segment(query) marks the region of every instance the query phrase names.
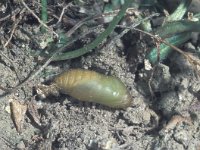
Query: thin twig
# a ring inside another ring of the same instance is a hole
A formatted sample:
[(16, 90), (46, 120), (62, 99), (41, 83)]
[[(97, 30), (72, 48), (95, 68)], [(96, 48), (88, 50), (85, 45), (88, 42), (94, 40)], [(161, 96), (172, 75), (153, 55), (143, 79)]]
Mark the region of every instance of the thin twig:
[[(135, 30), (141, 32), (150, 36), (156, 39), (161, 42), (170, 47), (174, 50), (178, 52), (184, 56), (187, 61), (188, 59), (188, 61), (195, 69), (195, 65), (196, 67), (199, 66), (200, 68), (200, 62), (198, 58), (196, 58), (188, 53), (185, 52), (179, 48), (171, 44), (165, 40), (161, 38), (156, 35), (154, 35), (148, 32), (140, 30), (141, 29), (132, 28)], [(198, 72), (199, 72), (197, 69), (195, 70)]]
[(56, 24), (57, 24), (62, 21), (62, 19), (66, 9), (68, 9), (69, 6), (71, 6), (71, 3), (69, 3), (64, 7), (63, 7), (62, 11), (58, 20)]
[(20, 76), (18, 71), (15, 69), (17, 68), (14, 62), (9, 58), (1, 51), (0, 50), (0, 55), (6, 59), (7, 59), (14, 69), (14, 71), (20, 83), (21, 79), (20, 81)]
[[(94, 16), (90, 16), (80, 21), (74, 26), (66, 33), (66, 36), (68, 37), (72, 36), (70, 35), (73, 34), (75, 30), (76, 30), (85, 23), (90, 20), (93, 20), (102, 18), (106, 17), (111, 16), (115, 17), (120, 10), (115, 10), (111, 12), (107, 12), (99, 15), (99, 14)], [(140, 23), (143, 21), (144, 21), (154, 16), (158, 16), (158, 12), (157, 14), (154, 14), (142, 20)], [(124, 32), (122, 35), (122, 36), (129, 31), (129, 30), (125, 31)], [(134, 24), (133, 26), (136, 27), (134, 26), (138, 26)], [(129, 8), (126, 10), (130, 9), (132, 8)], [(138, 24), (137, 22), (136, 24)]]
[(1, 95), (0, 96), (1, 97), (3, 97), (9, 94), (11, 94), (17, 90), (22, 87), (31, 80), (32, 80), (40, 73), (45, 69), (45, 67), (49, 65), (49, 64), (58, 53), (60, 53), (65, 50), (66, 47), (74, 42), (74, 41), (69, 42), (67, 45), (66, 45), (60, 48), (51, 55), (51, 57), (49, 57), (41, 67), (34, 72), (28, 77), (23, 81), (15, 87), (10, 89), (6, 89), (0, 86), (0, 89), (4, 90), (6, 92)]
[[(133, 24), (128, 27), (125, 28), (120, 34), (115, 37), (113, 41), (117, 41), (116, 40), (121, 38), (122, 37), (129, 31), (139, 25), (143, 22), (152, 18), (152, 17), (159, 16), (159, 13), (155, 13), (145, 18), (133, 23)], [(119, 28), (124, 27), (126, 26), (116, 25), (116, 27), (121, 27)]]
[(7, 47), (7, 46), (10, 42), (12, 38), (16, 28), (17, 28), (18, 23), (19, 25), (20, 20), (18, 18), (14, 23), (14, 25), (13, 25), (11, 33), (9, 38), (5, 44), (4, 43), (4, 48)]
[[(88, 21), (91, 20), (99, 19), (104, 17), (108, 15), (111, 15), (111, 12), (107, 13), (105, 13), (100, 15), (92, 16), (90, 16), (80, 21), (67, 32), (66, 35), (68, 37), (70, 37), (74, 32), (75, 31), (84, 24)], [(115, 17), (119, 11), (118, 9), (117, 11), (113, 11), (112, 14), (113, 16), (113, 13)]]
[(65, 35), (68, 37), (69, 37), (81, 26), (87, 21), (92, 18), (90, 17), (88, 17), (80, 21), (68, 31)]
[(47, 28), (47, 29), (58, 37), (58, 34), (57, 33), (52, 30), (54, 29), (52, 29), (44, 23), (43, 23), (39, 17), (32, 11), (34, 10), (32, 10), (28, 7), (24, 1), (25, 0), (21, 0), (21, 2), (28, 11), (37, 19), (40, 24)]
[(4, 48), (7, 47), (7, 46), (11, 40), (15, 31), (17, 27), (17, 26), (21, 20), (21, 15), (25, 10), (26, 9), (22, 9), (21, 13), (20, 11), (20, 15), (19, 19), (15, 19), (14, 25), (13, 25), (11, 33), (9, 38), (5, 44), (4, 43)]
[(158, 41), (159, 41), (170, 47), (174, 50), (178, 52), (184, 56), (190, 63), (200, 66), (200, 62), (199, 62), (194, 59), (189, 55), (179, 48), (171, 44), (157, 35), (154, 35), (148, 32), (135, 28), (128, 27), (120, 25), (118, 25), (118, 27), (132, 29), (140, 32), (150, 36), (151, 37), (157, 40)]
[[(12, 30), (9, 38), (5, 44), (4, 44), (3, 48), (6, 48), (9, 43), (10, 42), (17, 27), (17, 26), (21, 20), (21, 14), (26, 10), (24, 9), (26, 8), (22, 9), (20, 13), (20, 17), (17, 19), (16, 19), (12, 28)], [(9, 59), (6, 55), (1, 52), (0, 51), (1, 56), (2, 56), (9, 61), (12, 66), (14, 67), (14, 71), (20, 83), (21, 79), (20, 81), (20, 76), (16, 69), (16, 67), (13, 61)]]
[[(2, 18), (0, 18), (0, 22), (4, 21), (12, 16), (10, 13), (8, 15)], [(18, 9), (17, 7), (15, 10), (14, 9), (12, 13), (14, 14), (18, 14), (20, 11), (19, 7)]]

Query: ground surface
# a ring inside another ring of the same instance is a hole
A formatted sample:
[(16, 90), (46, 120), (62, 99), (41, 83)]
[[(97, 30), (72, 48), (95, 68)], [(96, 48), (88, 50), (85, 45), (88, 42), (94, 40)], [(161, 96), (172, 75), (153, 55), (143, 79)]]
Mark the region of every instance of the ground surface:
[[(153, 149), (200, 150), (200, 81), (194, 70), (184, 58), (179, 53), (173, 53), (166, 63), (157, 65), (154, 69), (154, 74), (152, 77), (152, 68), (148, 69), (146, 65), (143, 65), (145, 54), (148, 49), (147, 42), (149, 38), (137, 32), (130, 32), (121, 39), (112, 41), (112, 37), (117, 36), (118, 30), (100, 46), (92, 52), (78, 58), (66, 61), (54, 62), (48, 65), (41, 74), (29, 82), (12, 94), (1, 98), (0, 103), (0, 149), (8, 150), (16, 148), (21, 149), (70, 149), (112, 150)], [(98, 104), (86, 102), (81, 102), (67, 95), (62, 94), (58, 97), (53, 96), (43, 100), (35, 96), (36, 93), (34, 87), (51, 79), (54, 75), (70, 68), (81, 68), (93, 70), (120, 78), (130, 92), (133, 99), (132, 105), (126, 109), (114, 109)], [(31, 51), (41, 48), (38, 44), (49, 35), (38, 35), (39, 30), (38, 23), (31, 24), (30, 21), (36, 22), (30, 14), (19, 23), (11, 40), (5, 48), (4, 46), (10, 35), (7, 30), (12, 31), (12, 26), (9, 26), (9, 22), (13, 23), (13, 20), (5, 19), (0, 28), (1, 34), (0, 81), (1, 87), (9, 88), (14, 87), (30, 75), (39, 63), (39, 60), (35, 59)], [(21, 133), (17, 132), (12, 120), (10, 110), (10, 104), (14, 99), (21, 102), (34, 101), (34, 105), (38, 107), (40, 125), (34, 122), (29, 115), (25, 115), (23, 126)], [(200, 42), (198, 38), (195, 42), (187, 42), (182, 48), (194, 53), (199, 53)], [(153, 96), (149, 88), (149, 81), (151, 77), (151, 87), (155, 95)], [(91, 35), (83, 43), (92, 40)], [(21, 6), (14, 2), (17, 7), (12, 7), (16, 9)], [(34, 4), (28, 7), (34, 8)], [(195, 7), (195, 12), (199, 9)], [(0, 90), (2, 95), (4, 90)], [(2, 3), (1, 8), (5, 5)]]

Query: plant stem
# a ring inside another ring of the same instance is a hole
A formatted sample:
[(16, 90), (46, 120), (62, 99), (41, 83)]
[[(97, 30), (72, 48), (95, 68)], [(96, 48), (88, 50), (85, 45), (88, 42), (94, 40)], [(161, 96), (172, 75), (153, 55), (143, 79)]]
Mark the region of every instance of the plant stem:
[(87, 45), (79, 49), (64, 53), (59, 54), (59, 55), (54, 57), (53, 61), (65, 60), (75, 58), (85, 54), (89, 52), (100, 44), (103, 40), (109, 36), (111, 32), (115, 29), (115, 27), (119, 22), (121, 20), (125, 13), (127, 8), (129, 7), (132, 2), (132, 0), (126, 0), (120, 11), (116, 17), (115, 15), (115, 17), (109, 25), (105, 30), (105, 31), (98, 36), (94, 41)]
[[(180, 33), (182, 34), (178, 34), (172, 37), (165, 39), (165, 41), (166, 41), (172, 45), (178, 46), (185, 42), (190, 38), (191, 34), (189, 33)], [(166, 45), (166, 44), (163, 43), (161, 44), (160, 45), (159, 58), (161, 61), (165, 59), (172, 51), (172, 48), (171, 47)], [(158, 50), (157, 48), (153, 48), (147, 56), (147, 59), (153, 64), (155, 64), (157, 62), (158, 58)]]
[(192, 1), (193, 0), (182, 0), (181, 2), (174, 12), (165, 19), (165, 22), (176, 21), (182, 19), (185, 13), (187, 12), (188, 8), (190, 5)]
[(184, 32), (200, 32), (200, 21), (195, 21), (197, 22), (186, 20), (182, 20), (180, 21), (176, 21), (168, 23), (161, 27), (156, 30), (155, 34), (158, 35), (163, 38), (172, 36), (172, 35)]
[[(42, 22), (46, 24), (47, 20), (48, 20), (47, 9), (47, 0), (41, 0), (41, 4), (42, 8), (41, 13), (41, 20), (44, 21)], [(46, 32), (46, 29), (43, 25), (41, 28), (41, 32), (44, 33)]]

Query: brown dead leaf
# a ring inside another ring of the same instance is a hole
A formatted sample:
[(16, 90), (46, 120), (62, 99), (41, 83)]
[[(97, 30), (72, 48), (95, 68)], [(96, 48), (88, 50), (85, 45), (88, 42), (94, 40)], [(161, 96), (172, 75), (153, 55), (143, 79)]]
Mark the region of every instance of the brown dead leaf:
[(24, 120), (25, 115), (27, 110), (27, 104), (20, 102), (16, 100), (14, 100), (10, 102), (11, 116), (12, 119), (15, 125), (17, 132), (21, 133), (23, 128)]
[(184, 117), (180, 115), (174, 115), (170, 120), (166, 126), (165, 125), (164, 131), (167, 132), (170, 130), (174, 129), (177, 125), (184, 122), (185, 123), (189, 125), (192, 125), (192, 121), (191, 118), (187, 117)]
[(39, 126), (41, 126), (40, 120), (40, 116), (38, 112), (38, 108), (36, 103), (32, 100), (29, 102), (28, 103), (28, 112), (31, 116), (34, 122)]

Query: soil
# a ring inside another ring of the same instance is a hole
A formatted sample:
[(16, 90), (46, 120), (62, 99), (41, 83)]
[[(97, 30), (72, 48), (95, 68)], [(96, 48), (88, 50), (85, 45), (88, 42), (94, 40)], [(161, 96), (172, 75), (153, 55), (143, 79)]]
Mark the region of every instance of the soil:
[[(130, 31), (121, 38), (116, 40), (111, 40), (119, 34), (120, 30), (115, 30), (108, 39), (104, 41), (96, 49), (89, 53), (80, 57), (74, 59), (50, 63), (40, 74), (13, 93), (0, 97), (0, 149), (4, 150), (14, 149), (18, 149), (22, 150), (27, 149), (52, 150), (56, 149), (105, 150), (130, 150), (134, 149), (141, 150), (146, 149), (148, 150), (153, 149), (200, 150), (200, 80), (195, 70), (185, 58), (180, 54), (175, 52), (166, 60), (154, 67), (149, 64), (145, 56), (153, 42), (149, 37), (137, 32)], [(50, 33), (40, 34), (39, 23), (26, 9), (24, 13), (20, 18), (17, 14), (15, 19), (11, 18), (5, 19), (0, 26), (1, 31), (0, 76), (0, 86), (6, 88), (11, 88), (16, 86), (32, 74), (33, 71), (41, 67), (42, 58), (34, 56), (33, 53), (41, 51), (50, 37)], [(120, 78), (132, 95), (133, 101), (131, 106), (125, 109), (114, 109), (94, 103), (86, 102), (81, 102), (68, 95), (61, 94), (57, 97), (53, 96), (49, 96), (44, 100), (38, 97), (35, 88), (40, 84), (48, 84), (54, 76), (65, 70), (72, 68), (80, 68), (92, 70), (108, 75), (111, 75)], [(14, 99), (23, 103), (33, 102), (39, 115), (39, 123), (27, 113), (24, 117), (23, 128), (20, 133), (17, 131), (12, 119), (10, 109), (10, 104)], [(10, 5), (9, 8), (22, 9), (22, 5), (14, 1), (9, 3), (5, 2), (0, 3), (1, 10), (0, 19), (9, 14), (10, 10), (5, 6)], [(181, 48), (193, 53), (200, 54), (199, 47), (200, 46), (199, 39), (187, 42)], [(99, 30), (80, 41), (80, 43), (89, 43), (94, 37), (98, 35), (100, 30), (104, 30), (104, 26), (99, 26)], [(4, 45), (8, 40), (16, 19), (21, 19), (16, 28), (13, 37), (7, 46)], [(38, 15), (39, 4), (31, 2), (28, 6)], [(65, 31), (69, 30), (71, 24), (64, 28), (63, 21), (56, 31), (60, 28)], [(85, 26), (77, 31), (78, 32), (89, 30), (89, 27)], [(67, 15), (73, 17), (72, 12), (77, 9), (66, 11)], [(56, 8), (61, 12), (62, 8), (59, 4)], [(1, 87), (0, 94), (4, 94), (4, 90)], [(53, 27), (54, 20), (48, 24)], [(55, 6), (52, 0), (49, 6)], [(76, 49), (76, 44), (71, 47)], [(80, 15), (74, 17), (85, 17)], [(5, 8), (5, 12), (3, 14), (3, 8)], [(77, 36), (76, 31), (74, 36)], [(147, 13), (154, 13), (150, 11)]]

